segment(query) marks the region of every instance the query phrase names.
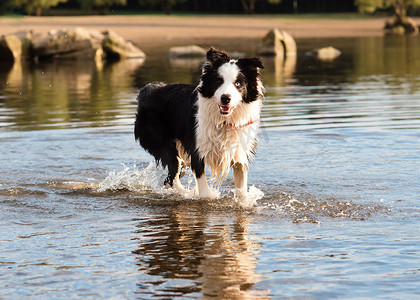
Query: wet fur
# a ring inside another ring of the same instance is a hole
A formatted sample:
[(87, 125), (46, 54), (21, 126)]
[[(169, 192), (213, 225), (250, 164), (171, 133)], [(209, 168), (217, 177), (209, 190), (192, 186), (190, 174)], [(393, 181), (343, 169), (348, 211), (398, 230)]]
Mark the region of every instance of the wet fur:
[[(196, 178), (199, 195), (206, 197), (210, 195), (205, 174), (205, 164), (209, 165), (212, 172), (212, 178), (220, 182), (228, 173), (230, 167), (234, 166), (235, 186), (239, 188), (246, 188), (246, 175), (249, 159), (254, 152), (257, 141), (258, 123), (264, 89), (261, 81), (259, 69), (263, 67), (259, 58), (243, 58), (232, 61), (226, 52), (211, 48), (207, 53), (207, 60), (202, 68), (202, 74), (198, 86), (183, 84), (152, 83), (142, 88), (138, 96), (138, 106), (134, 131), (135, 137), (143, 148), (156, 158), (157, 162), (168, 168), (168, 176), (165, 181), (166, 186), (182, 189), (179, 179), (182, 175), (185, 167), (190, 166)], [(221, 97), (227, 95), (231, 96), (231, 105), (221, 105)], [(228, 110), (230, 114), (221, 114), (224, 109)]]

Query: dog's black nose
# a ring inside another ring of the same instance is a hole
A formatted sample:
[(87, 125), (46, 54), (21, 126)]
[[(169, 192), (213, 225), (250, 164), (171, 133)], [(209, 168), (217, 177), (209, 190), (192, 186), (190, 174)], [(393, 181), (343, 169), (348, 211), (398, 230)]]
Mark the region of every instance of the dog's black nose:
[(223, 94), (221, 97), (221, 101), (222, 105), (228, 105), (230, 103), (231, 99), (231, 95), (229, 94)]

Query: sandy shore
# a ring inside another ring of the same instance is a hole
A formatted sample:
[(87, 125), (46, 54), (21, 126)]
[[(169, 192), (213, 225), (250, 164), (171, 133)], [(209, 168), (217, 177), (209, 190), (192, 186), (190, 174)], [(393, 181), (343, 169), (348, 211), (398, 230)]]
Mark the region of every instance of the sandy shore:
[[(195, 15), (187, 16), (138, 15), (128, 16), (97, 16), (43, 17), (19, 17), (15, 18), (5, 17), (0, 18), (0, 34), (7, 34), (23, 30), (32, 30), (39, 33), (47, 32), (52, 29), (83, 27), (102, 30), (111, 29), (138, 44), (145, 45), (162, 41), (185, 39), (201, 41), (224, 38), (261, 38), (270, 29), (276, 27), (288, 31), (294, 38), (321, 37), (340, 37), (373, 36), (383, 35), (383, 28), (386, 18), (366, 18), (345, 16), (341, 19), (333, 14), (331, 18), (307, 17), (294, 17), (287, 15), (242, 16), (209, 15), (199, 16)], [(416, 22), (420, 23), (420, 18), (417, 18)]]

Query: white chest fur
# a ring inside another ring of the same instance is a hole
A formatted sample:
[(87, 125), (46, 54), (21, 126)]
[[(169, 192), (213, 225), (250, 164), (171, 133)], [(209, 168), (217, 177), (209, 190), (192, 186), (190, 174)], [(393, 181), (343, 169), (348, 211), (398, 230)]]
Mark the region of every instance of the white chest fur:
[(248, 104), (241, 102), (235, 109), (232, 114), (226, 117), (219, 113), (219, 109), (214, 99), (205, 98), (199, 95), (198, 104), (196, 131), (196, 141), (199, 154), (206, 164), (211, 167), (213, 179), (223, 179), (228, 173), (231, 166), (235, 163), (248, 164), (248, 160), (251, 155), (256, 143), (256, 139), (259, 128), (259, 122), (261, 106), (261, 99)]

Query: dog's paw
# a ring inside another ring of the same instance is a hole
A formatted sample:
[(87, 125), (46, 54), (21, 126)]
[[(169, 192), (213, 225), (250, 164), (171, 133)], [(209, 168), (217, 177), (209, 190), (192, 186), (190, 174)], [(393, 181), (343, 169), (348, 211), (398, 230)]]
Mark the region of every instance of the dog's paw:
[(248, 192), (247, 188), (237, 188), (233, 189), (234, 198), (233, 196), (234, 201), (242, 207), (245, 208), (251, 208), (257, 205), (257, 200), (261, 199), (264, 195), (264, 193), (260, 190), (254, 186), (251, 186)]
[(220, 192), (216, 189), (214, 189), (210, 187), (206, 188), (208, 189), (204, 189), (199, 192), (196, 189), (196, 193), (198, 196), (198, 198), (207, 199), (216, 199), (220, 197)]

